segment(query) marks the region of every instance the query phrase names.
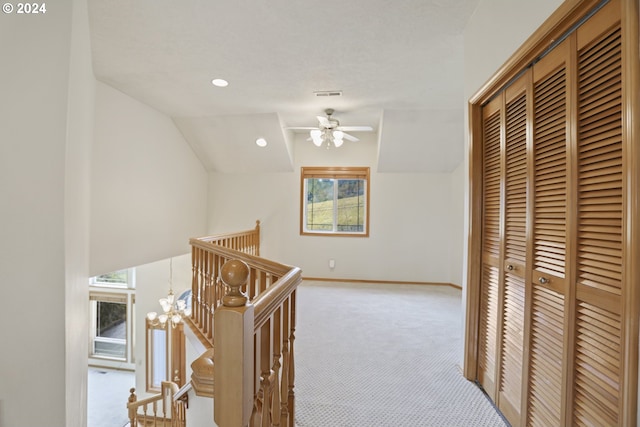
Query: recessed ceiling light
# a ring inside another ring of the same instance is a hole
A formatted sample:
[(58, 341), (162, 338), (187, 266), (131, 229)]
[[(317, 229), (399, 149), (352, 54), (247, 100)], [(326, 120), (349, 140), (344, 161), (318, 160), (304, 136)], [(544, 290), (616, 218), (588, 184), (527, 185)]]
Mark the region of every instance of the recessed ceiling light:
[(218, 87), (224, 87), (228, 86), (229, 83), (226, 80), (217, 78), (212, 80), (212, 84)]
[(256, 141), (256, 143), (259, 147), (263, 147), (267, 146), (267, 142), (266, 139), (262, 138), (258, 138)]

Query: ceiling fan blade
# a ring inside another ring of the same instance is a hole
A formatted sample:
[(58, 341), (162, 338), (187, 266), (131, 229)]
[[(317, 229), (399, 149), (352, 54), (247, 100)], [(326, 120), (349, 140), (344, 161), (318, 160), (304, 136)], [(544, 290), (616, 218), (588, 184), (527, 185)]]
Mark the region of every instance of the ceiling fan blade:
[(291, 130), (309, 130), (320, 129), (317, 127), (284, 127), (284, 129)]
[(331, 127), (331, 124), (327, 117), (319, 116), (317, 116), (318, 121), (321, 126), (324, 127)]
[(370, 126), (339, 126), (338, 129), (344, 131), (350, 132), (359, 131), (373, 131), (373, 128)]
[(358, 138), (347, 133), (343, 133), (343, 138), (350, 141), (355, 142), (359, 141), (359, 139)]

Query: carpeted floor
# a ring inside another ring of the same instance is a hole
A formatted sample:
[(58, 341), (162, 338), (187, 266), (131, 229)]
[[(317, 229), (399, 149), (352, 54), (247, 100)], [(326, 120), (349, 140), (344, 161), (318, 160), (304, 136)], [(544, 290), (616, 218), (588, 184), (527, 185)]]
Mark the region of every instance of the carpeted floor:
[(298, 291), (296, 346), (296, 424), (300, 427), (362, 427), (447, 426), (503, 427), (507, 425), (478, 387), (462, 377), (459, 367), (462, 352), (461, 291), (445, 286), (365, 284), (342, 284), (322, 282), (303, 282)]

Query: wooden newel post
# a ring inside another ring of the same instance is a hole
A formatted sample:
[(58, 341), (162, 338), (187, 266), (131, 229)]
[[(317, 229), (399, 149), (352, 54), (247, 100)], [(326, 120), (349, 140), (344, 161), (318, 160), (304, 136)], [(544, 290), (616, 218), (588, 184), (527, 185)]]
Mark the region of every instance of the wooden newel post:
[(130, 395), (128, 399), (128, 402), (127, 406), (128, 410), (128, 414), (130, 421), (130, 425), (133, 426), (137, 425), (136, 416), (136, 407), (132, 405), (137, 401), (137, 396), (135, 393), (135, 388), (130, 388)]
[(222, 267), (220, 276), (227, 290), (222, 300), (222, 305), (215, 310), (214, 317), (214, 339), (215, 345), (214, 368), (214, 421), (220, 427), (246, 427), (249, 423), (253, 408), (254, 334), (254, 307), (249, 303), (247, 298), (241, 291), (241, 287), (246, 284), (249, 277), (249, 266), (240, 260), (229, 260)]

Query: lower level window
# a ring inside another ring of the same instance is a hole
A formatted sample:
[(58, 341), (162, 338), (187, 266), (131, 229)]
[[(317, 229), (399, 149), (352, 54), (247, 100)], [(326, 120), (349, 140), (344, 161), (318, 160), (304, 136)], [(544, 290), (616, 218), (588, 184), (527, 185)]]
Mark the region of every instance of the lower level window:
[(127, 305), (125, 300), (125, 303), (101, 301), (97, 300), (95, 303), (96, 322), (95, 337), (93, 341), (93, 355), (122, 359), (126, 359), (127, 329)]
[(300, 234), (368, 236), (369, 232), (368, 220), (369, 212), (369, 167), (302, 167), (301, 172), (301, 217)]
[(89, 294), (90, 301), (89, 308), (90, 333), (89, 340), (90, 345), (89, 352), (90, 363), (95, 366), (114, 367), (129, 369), (134, 368), (134, 345), (133, 332), (135, 327), (134, 318), (135, 294), (133, 289), (109, 288), (102, 286), (91, 286)]

